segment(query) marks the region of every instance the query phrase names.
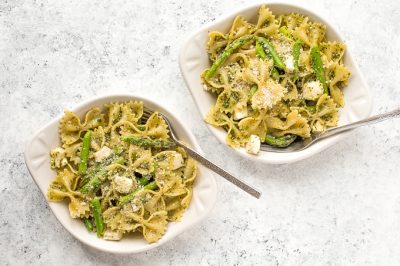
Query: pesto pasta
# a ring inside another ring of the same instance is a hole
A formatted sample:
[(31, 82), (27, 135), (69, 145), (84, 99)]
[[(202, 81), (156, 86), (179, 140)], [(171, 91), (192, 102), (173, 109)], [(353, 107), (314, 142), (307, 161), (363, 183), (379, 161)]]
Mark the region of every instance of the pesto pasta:
[(83, 122), (73, 112), (66, 112), (59, 124), (59, 132), (62, 145), (51, 150), (51, 167), (58, 173), (48, 188), (47, 196), (49, 201), (61, 201), (65, 199), (69, 201), (69, 210), (71, 217), (81, 219), (89, 231), (96, 231), (98, 236), (108, 240), (120, 240), (125, 233), (140, 232), (147, 242), (156, 242), (164, 235), (169, 221), (179, 221), (192, 198), (192, 188), (197, 172), (197, 166), (194, 160), (188, 157), (184, 150), (176, 146), (169, 138), (167, 124), (159, 114), (155, 112), (145, 122), (143, 118), (143, 102), (131, 101), (106, 104), (103, 109), (96, 107), (88, 111)]
[(308, 17), (296, 13), (276, 16), (264, 5), (260, 6), (257, 23), (250, 23), (241, 16), (236, 16), (228, 33), (214, 31), (210, 32), (207, 45), (209, 58), (212, 63), (211, 67), (205, 70), (201, 76), (205, 90), (216, 95), (216, 103), (209, 111), (205, 119), (207, 123), (227, 130), (226, 143), (233, 147), (246, 147), (247, 152), (255, 154), (259, 152), (261, 143), (282, 147), (288, 146), (297, 138), (308, 138), (314, 133), (321, 132), (338, 124), (338, 109), (344, 105), (342, 90), (348, 83), (350, 72), (343, 64), (343, 56), (346, 48), (343, 43), (327, 41), (325, 37), (326, 26), (317, 22), (310, 21)]

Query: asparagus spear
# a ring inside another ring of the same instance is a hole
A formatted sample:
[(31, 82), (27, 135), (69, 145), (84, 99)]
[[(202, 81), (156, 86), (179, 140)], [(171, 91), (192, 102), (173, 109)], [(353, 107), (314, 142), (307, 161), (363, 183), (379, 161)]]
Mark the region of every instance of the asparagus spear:
[[(264, 60), (268, 57), (263, 48), (259, 40), (257, 38), (256, 43), (256, 55), (263, 60)], [(271, 71), (271, 75), (275, 80), (279, 79), (279, 73), (278, 71), (274, 66)]]
[(81, 175), (86, 173), (89, 156), (90, 146), (92, 131), (87, 131), (84, 136), (83, 139), (83, 141), (81, 153), (81, 159), (78, 170)]
[(249, 42), (252, 38), (252, 36), (248, 35), (247, 35), (235, 40), (227, 46), (220, 56), (215, 60), (211, 67), (207, 71), (205, 75), (205, 79), (208, 79), (214, 76), (214, 75), (217, 70), (235, 50), (239, 48)]
[(142, 188), (139, 188), (134, 191), (131, 193), (127, 195), (120, 198), (118, 202), (118, 205), (122, 205), (127, 203), (131, 201), (139, 191), (142, 191), (143, 189), (148, 190), (154, 190), (158, 188), (157, 184), (154, 181), (149, 183)]
[(286, 67), (284, 63), (276, 51), (274, 47), (266, 38), (262, 37), (256, 37), (256, 39), (260, 44), (264, 51), (266, 55), (271, 57), (273, 59), (274, 63), (275, 66), (280, 69), (285, 70)]
[(102, 172), (96, 175), (92, 178), (84, 185), (81, 187), (79, 191), (85, 194), (89, 193), (90, 192), (95, 192), (99, 189), (102, 182), (102, 181), (99, 177), (99, 175), (104, 174), (106, 174), (105, 173), (104, 169)]
[(101, 207), (99, 198), (95, 198), (91, 201), (91, 205), (93, 210), (93, 215), (95, 222), (96, 226), (97, 236), (100, 237), (103, 235), (104, 231), (104, 226), (103, 222), (102, 215)]
[(123, 164), (125, 161), (124, 157), (120, 156), (121, 157), (115, 157), (119, 155), (115, 151), (114, 154), (109, 156), (109, 157), (104, 160), (96, 165), (89, 168), (86, 175), (83, 176), (80, 183), (80, 189), (79, 191), (85, 194), (89, 193), (90, 192), (95, 192), (99, 189), (102, 182), (102, 181), (101, 177), (106, 175), (108, 171), (104, 168), (111, 163), (116, 164)]
[(175, 143), (170, 141), (159, 139), (154, 139), (139, 137), (131, 135), (132, 136), (123, 136), (121, 140), (132, 143), (136, 145), (141, 146), (146, 148), (150, 148), (169, 149), (173, 149), (176, 145)]
[(316, 106), (314, 105), (306, 105), (305, 108), (310, 112), (314, 113), (316, 110)]
[(275, 137), (269, 134), (266, 134), (264, 141), (266, 143), (272, 146), (281, 147), (281, 148), (289, 146), (297, 137), (297, 135), (290, 134), (279, 137)]
[(256, 92), (258, 90), (258, 86), (255, 84), (251, 86), (249, 93), (249, 98), (253, 98), (252, 97)]
[(278, 80), (280, 76), (280, 75), (278, 71), (274, 66), (271, 71), (271, 77), (276, 80)]
[(84, 220), (83, 218), (83, 222), (88, 231), (91, 232), (93, 231), (93, 225), (90, 219), (85, 218)]
[(311, 48), (311, 59), (314, 72), (317, 78), (323, 87), (323, 90), (325, 94), (329, 95), (329, 92), (328, 87), (326, 81), (325, 75), (322, 62), (321, 60), (320, 51), (318, 47), (319, 46), (315, 46)]
[(138, 179), (140, 185), (143, 186), (147, 185), (150, 181), (150, 180), (153, 176), (152, 174), (148, 174), (146, 175), (145, 175), (139, 178)]
[(300, 50), (303, 44), (300, 40), (298, 40), (294, 43), (293, 47), (293, 51), (294, 69), (294, 79), (296, 82), (299, 77), (299, 62)]
[(263, 60), (265, 60), (267, 57), (267, 55), (264, 50), (258, 39), (256, 39), (256, 55)]

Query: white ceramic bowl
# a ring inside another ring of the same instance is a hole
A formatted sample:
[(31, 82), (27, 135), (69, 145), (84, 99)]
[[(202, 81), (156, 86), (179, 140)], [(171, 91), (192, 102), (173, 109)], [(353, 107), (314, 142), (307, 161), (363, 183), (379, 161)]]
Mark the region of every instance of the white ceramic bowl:
[[(97, 238), (96, 233), (88, 233), (82, 222), (78, 219), (72, 219), (69, 214), (68, 207), (66, 202), (49, 202), (49, 206), (56, 217), (60, 222), (75, 238), (92, 247), (104, 251), (114, 253), (135, 253), (148, 250), (164, 244), (206, 217), (214, 205), (216, 198), (217, 187), (214, 177), (209, 170), (199, 164), (199, 172), (194, 185), (193, 198), (181, 221), (176, 223), (169, 223), (166, 233), (158, 242), (150, 244), (145, 241), (142, 237), (138, 235), (126, 237), (119, 241), (108, 241)], [(38, 131), (27, 145), (25, 151), (25, 161), (30, 172), (35, 182), (45, 197), (48, 189), (49, 185), (56, 175), (55, 171), (50, 169), (50, 158), (49, 154), (51, 149), (60, 145), (58, 130), (58, 126), (61, 115)], [(81, 116), (92, 107), (101, 106), (106, 103), (117, 101), (139, 100), (144, 102), (145, 106), (164, 114), (169, 118), (178, 136), (192, 147), (201, 153), (202, 152), (195, 138), (179, 119), (159, 104), (145, 98), (129, 94), (120, 94), (116, 95), (108, 95), (93, 98), (79, 105), (71, 110)]]
[[(201, 82), (200, 75), (202, 71), (210, 66), (210, 64), (206, 50), (206, 45), (209, 31), (216, 30), (223, 32), (228, 32), (235, 17), (241, 15), (250, 22), (255, 22), (258, 16), (258, 10), (262, 3), (259, 3), (240, 9), (209, 24), (203, 27), (191, 35), (186, 41), (181, 49), (179, 61), (182, 74), (196, 104), (198, 109), (203, 117), (205, 117), (210, 107), (214, 105), (216, 100), (215, 96), (204, 90)], [(349, 84), (344, 90), (345, 106), (340, 112), (339, 126), (352, 122), (368, 117), (370, 115), (372, 107), (372, 102), (369, 89), (362, 74), (352, 58), (351, 52), (348, 48), (344, 58), (345, 66), (351, 70), (352, 74)], [(249, 155), (243, 148), (235, 149), (242, 156), (261, 162), (275, 164), (288, 163), (307, 158), (325, 149), (340, 140), (348, 136), (349, 132), (320, 141), (308, 148), (302, 151), (290, 153), (274, 153), (261, 151), (259, 155)], [(308, 16), (311, 20), (321, 22), (327, 26), (327, 39), (339, 41), (345, 43), (345, 41), (331, 23), (321, 17), (309, 7), (301, 6), (291, 3), (287, 3), (283, 1), (277, 2), (267, 2), (266, 5), (275, 15), (292, 13), (293, 12), (302, 14)], [(225, 143), (226, 131), (207, 124), (212, 133), (223, 143)]]

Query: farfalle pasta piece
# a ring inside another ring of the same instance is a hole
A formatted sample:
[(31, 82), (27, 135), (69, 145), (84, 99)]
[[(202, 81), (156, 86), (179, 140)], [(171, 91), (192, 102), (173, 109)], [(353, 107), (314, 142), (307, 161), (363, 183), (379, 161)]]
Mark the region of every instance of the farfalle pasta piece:
[(122, 114), (124, 118), (125, 116), (126, 121), (132, 122), (133, 123), (137, 123), (142, 116), (143, 114), (143, 102), (139, 101), (129, 101), (131, 102), (124, 103), (122, 107)]
[(147, 149), (139, 146), (133, 145), (135, 144), (130, 144), (128, 151), (128, 159), (130, 170), (134, 170), (136, 167), (136, 165), (134, 165), (135, 161), (140, 158), (151, 158), (152, 156), (151, 149)]
[(164, 193), (162, 189), (162, 187), (158, 192), (152, 191), (143, 191), (145, 202), (143, 205), (146, 212), (151, 213), (157, 212), (157, 211), (161, 210), (165, 210), (166, 206), (164, 199)]
[(77, 165), (78, 164), (80, 163), (80, 151), (82, 148), (82, 143), (80, 142), (75, 143), (70, 145), (62, 145), (65, 147), (64, 150), (65, 155), (69, 160), (70, 161)]
[(182, 181), (182, 177), (170, 171), (161, 170), (158, 170), (157, 174), (156, 172), (155, 180), (159, 188), (159, 192), (158, 193), (163, 196), (175, 197), (183, 194), (187, 191), (184, 190), (185, 185)]
[(150, 156), (143, 156), (135, 160), (132, 166), (133, 169), (137, 172), (143, 175), (146, 175), (151, 173), (154, 172), (155, 166), (154, 168), (153, 158)]
[(154, 112), (149, 118), (146, 123), (145, 127), (146, 127), (145, 131), (143, 134), (148, 137), (166, 139), (168, 138), (168, 127), (164, 119), (156, 112)]
[(198, 168), (196, 163), (193, 159), (189, 158), (186, 163), (186, 165), (183, 174), (183, 182), (186, 186), (190, 186), (194, 181), (196, 177)]
[(292, 110), (287, 117), (285, 122), (280, 119), (275, 117), (267, 117), (266, 122), (269, 130), (276, 136), (282, 136), (286, 134), (294, 134), (304, 138), (310, 137), (310, 128), (306, 119), (299, 115), (298, 110)]
[(220, 71), (222, 70), (217, 71), (215, 75), (211, 78), (205, 79), (205, 75), (207, 71), (206, 69), (201, 75), (201, 78), (203, 82), (203, 86), (204, 90), (209, 91), (217, 95), (219, 95), (224, 89), (228, 87), (226, 84), (228, 79), (226, 71)]
[(311, 127), (313, 132), (322, 132), (328, 127), (336, 126), (338, 121), (338, 117), (337, 108), (335, 103), (332, 98), (331, 99), (328, 95), (324, 94), (319, 99), (316, 105), (316, 111), (314, 115), (312, 117)]
[(93, 130), (93, 132), (91, 138), (91, 148), (96, 151), (100, 150), (103, 147), (105, 143), (105, 134), (104, 130), (102, 126), (100, 126)]
[(247, 103), (247, 98), (245, 94), (241, 91), (231, 90), (227, 90), (220, 94), (218, 97), (216, 105), (220, 107), (220, 110), (224, 112), (225, 113), (233, 113), (235, 109), (239, 109)]
[[(103, 214), (104, 223), (106, 224), (107, 228), (109, 228), (114, 231), (121, 231), (125, 233), (128, 232), (134, 232), (141, 225), (136, 222), (138, 221), (143, 214), (143, 211), (139, 214), (135, 214), (139, 217), (137, 219), (127, 218), (126, 214), (131, 212), (131, 210), (121, 210), (121, 207), (111, 207), (104, 211)], [(143, 208), (138, 208), (140, 209), (138, 210), (143, 210)], [(129, 207), (131, 206), (127, 205), (125, 206)]]
[(250, 33), (250, 32), (254, 30), (254, 26), (246, 21), (242, 16), (237, 16), (233, 22), (230, 30), (228, 34), (228, 39), (231, 41), (235, 39), (239, 38)]
[(66, 111), (64, 115), (60, 122), (59, 129), (60, 136), (61, 140), (62, 143), (68, 145), (73, 143), (79, 140), (82, 127), (80, 123), (80, 121), (79, 117), (74, 114), (74, 113)]
[(83, 124), (81, 124), (80, 118), (72, 112), (66, 111), (63, 117), (60, 122), (59, 131), (62, 143), (66, 145), (69, 145), (79, 140), (81, 135), (82, 131), (86, 131), (102, 125), (103, 123), (103, 116), (99, 108), (93, 108), (86, 113), (85, 120)]
[(168, 214), (168, 220), (171, 221), (175, 221), (175, 222), (180, 220), (184, 212), (185, 208), (182, 202), (185, 202), (186, 197), (192, 197), (187, 195), (189, 195), (186, 191), (185, 195), (183, 195), (179, 197), (170, 198), (166, 199), (166, 205), (168, 206), (166, 209), (166, 210)]
[(228, 130), (226, 138), (226, 141), (229, 146), (236, 148), (236, 147), (240, 147), (243, 143), (244, 136), (238, 127), (232, 123), (231, 125), (230, 123), (230, 127)]
[(121, 117), (122, 117), (122, 106), (118, 103), (111, 103), (106, 105), (107, 111), (106, 120), (106, 124), (105, 129), (104, 127), (105, 132), (109, 132), (113, 126), (114, 125), (118, 122), (119, 122)]
[(93, 129), (97, 127), (102, 126), (104, 123), (104, 115), (98, 107), (95, 107), (88, 111), (85, 116), (85, 120), (81, 127), (82, 127), (82, 130), (88, 130)]
[(212, 125), (220, 127), (225, 127), (229, 125), (230, 125), (231, 122), (229, 117), (225, 114), (221, 112), (219, 107), (217, 106), (213, 106), (215, 107), (210, 108), (207, 115), (205, 119), (206, 122)]
[(265, 115), (265, 111), (261, 112), (259, 112), (257, 116), (253, 117), (248, 117), (241, 120), (238, 124), (239, 128), (244, 136), (256, 135), (260, 137), (260, 138), (264, 138), (265, 134), (266, 134), (267, 128), (266, 124), (263, 118), (260, 119), (260, 115), (261, 117)]
[(323, 56), (322, 56), (324, 63), (325, 64), (329, 64), (329, 62), (341, 63), (346, 49), (346, 45), (344, 43), (334, 42), (322, 42), (320, 45), (320, 50)]
[(300, 14), (295, 13), (291, 13), (282, 17), (282, 22), (283, 26), (286, 26), (289, 31), (289, 32), (293, 33), (293, 30), (294, 32), (296, 28), (303, 24), (303, 23), (306, 18), (306, 17)]
[(65, 169), (60, 172), (52, 182), (48, 190), (47, 197), (49, 201), (61, 201), (66, 198), (70, 198), (69, 208), (70, 214), (72, 218), (85, 217), (89, 217), (90, 208), (88, 203), (82, 196), (80, 192), (73, 191), (77, 185), (78, 177), (68, 169)]
[(256, 33), (269, 34), (273, 33), (274, 32), (278, 29), (278, 24), (276, 20), (275, 21), (275, 17), (269, 9), (264, 5), (262, 5), (259, 10), (259, 15), (258, 20), (256, 26), (257, 30)]
[(175, 151), (162, 151), (153, 156), (153, 160), (157, 163), (157, 170), (162, 171), (169, 171), (177, 169), (184, 166), (184, 162), (183, 158), (181, 154)]
[(216, 60), (216, 59), (226, 46), (228, 43), (227, 37), (223, 34), (217, 31), (213, 31), (209, 33), (208, 42), (207, 41), (208, 52), (209, 56), (212, 61)]
[(146, 220), (144, 217), (144, 208), (140, 207), (140, 213), (123, 210), (121, 211), (119, 207), (114, 207), (107, 210), (103, 213), (104, 220), (107, 225), (112, 230), (126, 232), (133, 232), (141, 228), (144, 238), (150, 243), (158, 241), (164, 234), (166, 230), (167, 220), (167, 212), (162, 210), (162, 211), (153, 212)]
[(328, 67), (326, 71), (326, 75), (329, 79), (328, 80), (330, 93), (332, 98), (336, 104), (340, 106), (344, 106), (344, 102), (343, 95), (341, 89), (344, 86), (348, 83), (351, 73), (346, 67), (337, 63), (333, 62)]
[(141, 223), (143, 230), (143, 235), (146, 241), (150, 243), (156, 242), (157, 241), (165, 234), (168, 216), (166, 211), (159, 211), (151, 214), (149, 218), (145, 220), (142, 220)]
[(296, 27), (293, 31), (293, 36), (299, 39), (309, 46), (311, 47), (319, 44), (325, 38), (326, 26), (320, 23), (315, 22), (311, 22), (306, 18), (305, 18), (298, 27)]

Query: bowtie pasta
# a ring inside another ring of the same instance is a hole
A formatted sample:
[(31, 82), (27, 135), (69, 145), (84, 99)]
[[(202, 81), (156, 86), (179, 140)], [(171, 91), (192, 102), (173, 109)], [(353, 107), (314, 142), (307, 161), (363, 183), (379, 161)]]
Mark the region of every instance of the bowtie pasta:
[(326, 41), (325, 36), (326, 26), (320, 23), (310, 21), (308, 17), (298, 14), (293, 14), (275, 16), (266, 6), (260, 6), (258, 19), (255, 24), (248, 22), (241, 15), (235, 18), (229, 32), (225, 34), (217, 31), (210, 32), (207, 45), (209, 58), (212, 62), (211, 67), (205, 70), (201, 76), (205, 90), (217, 95), (216, 103), (209, 111), (206, 117), (206, 122), (217, 127), (221, 127), (227, 131), (226, 143), (233, 147), (246, 147), (247, 152), (257, 154), (261, 143), (282, 147), (288, 146), (297, 138), (309, 138), (311, 134), (324, 131), (326, 128), (336, 126), (338, 122), (338, 109), (344, 105), (342, 90), (349, 80), (350, 72), (343, 64), (343, 58), (345, 47), (344, 43)]
[(120, 240), (124, 234), (131, 232), (140, 232), (147, 242), (156, 242), (164, 235), (169, 221), (179, 221), (191, 201), (193, 184), (198, 170), (195, 161), (187, 156), (184, 150), (176, 146), (169, 138), (167, 125), (163, 118), (155, 112), (145, 122), (143, 118), (143, 103), (136, 101), (106, 104), (103, 111), (97, 107), (88, 111), (83, 122), (73, 112), (66, 112), (59, 125), (59, 130), (62, 146), (51, 150), (51, 167), (57, 171), (57, 175), (50, 185), (47, 194), (49, 201), (61, 201), (69, 198), (69, 210), (71, 217), (81, 219), (89, 231), (96, 231), (98, 236), (108, 240)]

